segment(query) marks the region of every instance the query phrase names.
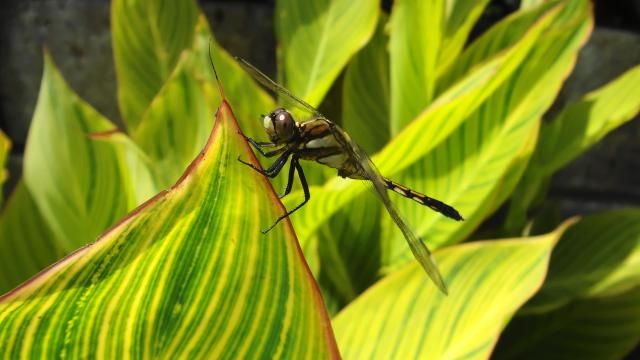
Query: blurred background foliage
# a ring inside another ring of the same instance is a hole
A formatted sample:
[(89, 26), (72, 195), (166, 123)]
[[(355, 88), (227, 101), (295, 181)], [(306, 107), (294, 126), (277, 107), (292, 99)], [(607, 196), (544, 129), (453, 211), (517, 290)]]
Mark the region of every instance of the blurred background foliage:
[[(456, 223), (409, 201), (396, 201), (402, 213), (435, 252), (452, 295), (444, 299), (427, 279), (383, 209), (361, 183), (336, 178), (334, 171), (304, 164), (312, 185), (312, 200), (291, 219), (306, 259), (321, 289), (341, 353), (346, 358), (462, 357), (531, 358), (547, 357), (622, 358), (640, 341), (640, 210), (632, 208), (595, 212), (584, 209), (588, 216), (567, 222), (568, 213), (549, 195), (553, 176), (609, 133), (636, 116), (640, 108), (640, 66), (636, 63), (582, 94), (560, 101), (563, 87), (593, 29), (593, 4), (586, 0), (522, 1), (507, 17), (491, 20), (490, 1), (403, 1), (381, 4), (375, 1), (317, 0), (309, 2), (277, 0), (272, 18), (277, 48), (244, 49), (249, 58), (274, 55), (279, 81), (340, 124), (369, 152), (383, 174), (455, 206), (467, 221)], [(220, 99), (213, 81), (207, 47), (216, 34), (195, 1), (122, 0), (111, 3), (111, 31), (119, 111), (105, 116), (71, 89), (45, 50), (45, 69), (24, 152), (24, 171), (3, 207), (0, 223), (0, 292), (6, 292), (72, 251), (88, 243), (151, 196), (175, 183), (207, 140)], [(259, 115), (273, 109), (278, 101), (254, 83), (216, 42), (212, 53), (228, 99), (245, 135), (264, 138)], [(0, 159), (3, 163), (10, 148), (7, 136), (0, 136)], [(284, 201), (289, 208), (302, 198), (298, 189)], [(260, 213), (260, 203), (245, 206)], [(277, 192), (283, 185), (281, 179), (273, 181)]]

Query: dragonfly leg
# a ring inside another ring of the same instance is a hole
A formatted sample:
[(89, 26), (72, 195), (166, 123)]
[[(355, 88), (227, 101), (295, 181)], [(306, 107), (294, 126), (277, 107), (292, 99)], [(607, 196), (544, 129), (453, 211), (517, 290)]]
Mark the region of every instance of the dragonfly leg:
[(286, 163), (290, 154), (289, 152), (286, 152), (280, 156), (268, 169), (264, 170), (257, 167), (250, 163), (244, 161), (238, 157), (238, 161), (248, 166), (263, 175), (272, 178), (278, 175)]
[(300, 181), (303, 189), (304, 195), (304, 201), (291, 210), (286, 212), (285, 214), (281, 216), (268, 228), (262, 231), (263, 234), (265, 234), (272, 229), (282, 220), (288, 217), (307, 203), (310, 198), (310, 194), (308, 185), (303, 171), (301, 166), (300, 166), (298, 158), (294, 156), (291, 161), (293, 166), (295, 166), (295, 170), (297, 170)]
[(290, 164), (289, 172), (286, 187), (283, 193), (278, 196), (281, 200), (283, 198), (291, 192), (295, 173), (296, 168), (294, 164), (294, 160)]
[(262, 155), (266, 157), (271, 157), (279, 154), (283, 152), (287, 148), (283, 147), (272, 151), (266, 152), (261, 148), (266, 147), (273, 147), (277, 146), (276, 144), (269, 142), (259, 142), (254, 140), (254, 139), (247, 137), (243, 135), (248, 142)]

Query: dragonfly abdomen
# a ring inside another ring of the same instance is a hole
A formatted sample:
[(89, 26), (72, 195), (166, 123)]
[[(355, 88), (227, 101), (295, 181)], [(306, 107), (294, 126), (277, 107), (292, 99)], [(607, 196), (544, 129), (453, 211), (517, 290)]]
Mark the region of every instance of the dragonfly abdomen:
[(444, 215), (457, 221), (464, 220), (457, 210), (450, 206), (440, 201), (410, 189), (389, 179), (383, 178), (384, 181), (387, 188), (407, 198), (411, 199), (436, 211)]

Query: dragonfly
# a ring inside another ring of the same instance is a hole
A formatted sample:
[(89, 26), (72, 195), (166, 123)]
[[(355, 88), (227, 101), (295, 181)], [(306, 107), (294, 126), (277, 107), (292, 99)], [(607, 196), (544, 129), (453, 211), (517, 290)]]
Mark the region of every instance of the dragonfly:
[(413, 231), (401, 216), (387, 194), (388, 189), (457, 221), (465, 220), (456, 209), (436, 199), (423, 194), (382, 176), (369, 157), (351, 138), (343, 129), (323, 115), (316, 109), (267, 76), (245, 60), (239, 57), (234, 57), (238, 64), (258, 82), (275, 93), (309, 113), (309, 118), (299, 122), (295, 120), (291, 112), (282, 106), (261, 117), (269, 141), (259, 141), (245, 136), (246, 140), (263, 156), (269, 158), (278, 157), (266, 170), (238, 158), (240, 162), (267, 177), (272, 178), (278, 176), (290, 158), (288, 177), (284, 192), (278, 196), (282, 199), (291, 192), (296, 172), (304, 194), (304, 201), (281, 215), (264, 233), (268, 232), (282, 220), (288, 217), (305, 205), (310, 199), (309, 189), (300, 160), (314, 161), (320, 164), (336, 169), (339, 177), (369, 181), (391, 217), (402, 233), (415, 257), (435, 284), (445, 294), (449, 293), (431, 252), (420, 238)]

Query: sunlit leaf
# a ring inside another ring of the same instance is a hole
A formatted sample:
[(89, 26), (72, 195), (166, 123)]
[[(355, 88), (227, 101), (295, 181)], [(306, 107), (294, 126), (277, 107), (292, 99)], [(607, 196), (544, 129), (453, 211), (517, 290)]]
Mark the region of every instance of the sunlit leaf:
[(438, 68), (438, 72), (442, 72), (446, 67), (457, 60), (457, 56), (461, 51), (467, 41), (467, 38), (473, 26), (477, 20), (482, 14), (489, 0), (448, 0), (446, 3), (446, 16), (442, 43), (439, 54)]
[(189, 63), (188, 67), (194, 79), (205, 84), (206, 99), (210, 107), (216, 108), (219, 98), (215, 85), (216, 84), (211, 64), (211, 55), (223, 83), (226, 97), (232, 106), (244, 133), (252, 137), (264, 136), (264, 129), (261, 114), (272, 111), (275, 107), (274, 101), (237, 63), (230, 54), (225, 51), (213, 38), (205, 17), (201, 16), (198, 23), (195, 40), (192, 51), (193, 53), (188, 55)]
[(45, 55), (44, 71), (39, 96), (26, 145), (24, 167), (24, 181), (29, 193), (52, 232), (57, 246), (69, 251), (89, 242), (128, 211), (157, 191), (136, 178), (140, 169), (130, 168), (130, 156), (136, 156), (117, 144), (92, 139), (91, 134), (112, 132), (116, 127), (70, 90), (48, 55)]
[(227, 102), (218, 109), (216, 125), (204, 150), (194, 161), (185, 174), (170, 190), (162, 192), (130, 214), (91, 245), (84, 247), (16, 289), (0, 298), (0, 355), (24, 358), (70, 357), (143, 358), (217, 358), (230, 354), (240, 358), (263, 353), (273, 358), (299, 358), (312, 354), (318, 358), (337, 358), (335, 344), (321, 298), (288, 222), (265, 235), (260, 232), (261, 226), (284, 210), (264, 177), (246, 171), (235, 159), (239, 154), (255, 163), (248, 144), (244, 142)]
[(340, 349), (345, 358), (381, 358), (484, 359), (488, 357), (505, 323), (513, 314), (542, 284), (553, 245), (567, 225), (552, 233), (535, 238), (480, 242), (450, 247), (436, 253), (442, 271), (450, 290), (449, 296), (443, 296), (424, 274), (418, 263), (411, 264), (387, 276), (338, 314), (332, 321)]
[(158, 189), (143, 156), (125, 135), (114, 130), (114, 126), (78, 97), (64, 82), (48, 55), (46, 55), (42, 85), (25, 150), (24, 176), (3, 211), (0, 221), (0, 262), (4, 265), (0, 277), (0, 292), (6, 291), (22, 282), (71, 251), (89, 242), (128, 211), (154, 194)]
[(396, 134), (401, 130), (431, 103), (435, 96), (438, 61), (445, 28), (445, 2), (437, 0), (405, 0), (394, 3), (390, 20), (390, 39), (389, 43), (390, 59), (391, 115), (391, 133)]
[(632, 119), (640, 110), (640, 98), (636, 95), (640, 89), (640, 66), (636, 66), (601, 88), (586, 95), (580, 101), (570, 104), (564, 108), (560, 114), (549, 123), (543, 125), (539, 142), (533, 159), (515, 195), (515, 200), (511, 202), (509, 217), (507, 221), (507, 228), (515, 229), (522, 226), (526, 210), (532, 203), (541, 186), (551, 175), (590, 147), (611, 131)]
[(171, 1), (133, 0), (116, 0), (112, 2), (111, 17), (114, 55), (118, 85), (118, 100), (122, 117), (129, 131), (137, 127), (145, 111), (164, 83), (170, 76), (181, 52), (191, 46), (199, 11), (195, 0)]
[(213, 120), (212, 114), (220, 98), (215, 89), (215, 81), (209, 55), (215, 61), (225, 84), (225, 89), (230, 102), (238, 114), (243, 130), (252, 135), (264, 132), (259, 114), (270, 111), (274, 106), (272, 101), (213, 39), (205, 18), (201, 16), (195, 30), (196, 34), (192, 46), (182, 53), (172, 73), (151, 102), (140, 123), (132, 134), (133, 138), (152, 159), (158, 176), (164, 187), (176, 181), (185, 168), (206, 142)]
[(637, 94), (640, 89), (640, 65), (626, 72), (608, 84), (588, 94), (582, 99), (565, 107), (561, 113), (549, 123), (543, 126), (540, 140), (534, 161), (537, 169), (547, 175), (559, 169), (595, 143), (612, 130), (632, 119), (640, 110), (640, 98)]
[[(527, 161), (535, 134), (542, 116), (552, 103), (568, 73), (573, 67), (578, 51), (589, 35), (591, 20), (590, 6), (587, 1), (577, 0), (560, 9), (556, 7), (538, 22), (545, 30), (515, 72), (457, 129), (446, 140), (410, 169), (396, 176), (400, 182), (420, 190), (453, 206), (466, 218), (465, 222), (457, 223), (434, 212), (427, 212), (421, 205), (406, 201), (398, 203), (399, 207), (422, 236), (434, 247), (459, 241), (475, 229), (496, 205), (491, 197), (506, 198), (507, 192), (496, 194), (497, 187), (504, 184), (503, 178), (512, 176), (508, 171), (518, 164), (513, 161)], [(390, 265), (400, 264), (411, 259), (411, 254), (406, 249), (399, 235), (392, 244)], [(517, 179), (510, 178), (509, 183), (514, 184)], [(473, 52), (478, 50), (472, 46), (469, 51)], [(484, 35), (491, 36), (491, 31)]]
[(284, 85), (296, 95), (313, 105), (319, 105), (332, 84), (354, 54), (367, 43), (374, 31), (378, 17), (379, 9), (378, 1), (370, 0), (312, 0), (308, 1), (288, 0), (277, 0), (275, 22), (276, 32), (279, 43), (282, 61), (280, 70), (284, 79)]
[(185, 51), (173, 74), (169, 78), (151, 103), (141, 122), (132, 135), (141, 148), (152, 160), (160, 181), (164, 188), (176, 181), (189, 163), (205, 144), (214, 120), (211, 115), (215, 109), (209, 109), (202, 86), (194, 79), (188, 68), (188, 57), (193, 54)]

